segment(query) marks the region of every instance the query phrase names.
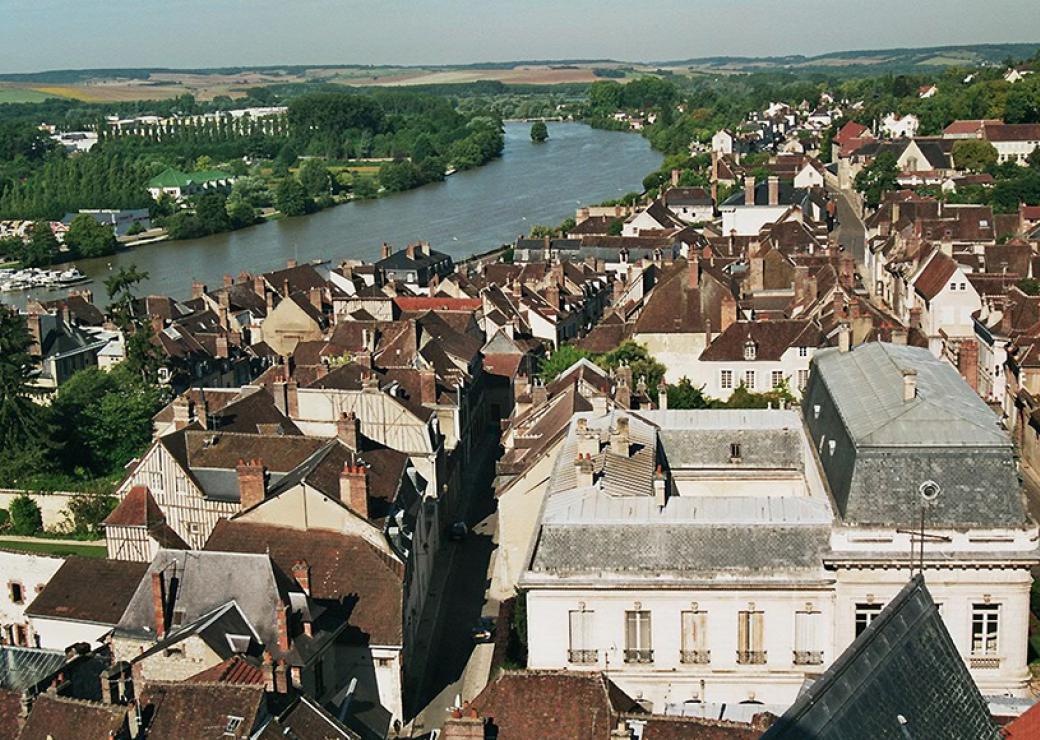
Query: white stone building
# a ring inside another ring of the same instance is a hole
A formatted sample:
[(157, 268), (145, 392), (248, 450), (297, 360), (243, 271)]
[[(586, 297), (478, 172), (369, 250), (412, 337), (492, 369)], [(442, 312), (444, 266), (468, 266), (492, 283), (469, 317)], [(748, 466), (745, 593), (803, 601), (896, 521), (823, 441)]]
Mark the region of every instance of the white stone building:
[(527, 590), (529, 669), (601, 670), (631, 696), (652, 707), (693, 702), (790, 704), (806, 678), (823, 671), (901, 589), (918, 560), (910, 532), (919, 528), (921, 507), (927, 505), (924, 571), (951, 636), (983, 694), (1026, 695), (1028, 678), (1026, 647), (1032, 565), (1037, 562), (1037, 529), (1024, 510), (1009, 440), (992, 413), (949, 366), (922, 349), (875, 343), (847, 352), (831, 349), (818, 352), (802, 410), (610, 412), (577, 414), (558, 458), (521, 587)]
[(37, 647), (37, 635), (26, 615), (26, 608), (43, 589), (64, 562), (64, 558), (40, 554), (0, 549), (0, 572), (3, 581), (0, 593), (0, 639), (4, 644), (28, 647)]

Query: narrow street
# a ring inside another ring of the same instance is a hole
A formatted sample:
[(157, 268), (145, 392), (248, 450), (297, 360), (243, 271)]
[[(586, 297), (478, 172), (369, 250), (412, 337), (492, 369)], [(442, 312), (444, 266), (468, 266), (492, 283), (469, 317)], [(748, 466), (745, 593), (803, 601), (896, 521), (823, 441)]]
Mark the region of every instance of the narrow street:
[(474, 645), (470, 631), (484, 613), (485, 595), (490, 583), (488, 570), (494, 546), (495, 506), (493, 491), (494, 468), (498, 447), (498, 438), (489, 430), (485, 447), (477, 452), (471, 466), (473, 472), (465, 476), (465, 491), (460, 503), (459, 519), (466, 522), (470, 530), (468, 536), (460, 542), (445, 541), (436, 563), (428, 615), (424, 615), (421, 638), (413, 662), (417, 674), (415, 684), (406, 688), (406, 703), (417, 713), (410, 724), (412, 737), (423, 737), (441, 726), (457, 696), (461, 695), (467, 667), (473, 655), (483, 652), (492, 645)]
[(865, 227), (842, 191), (837, 189), (829, 191), (835, 196), (837, 207), (838, 226), (835, 230), (835, 237), (839, 245), (843, 247), (853, 255), (858, 265), (863, 266), (865, 262)]

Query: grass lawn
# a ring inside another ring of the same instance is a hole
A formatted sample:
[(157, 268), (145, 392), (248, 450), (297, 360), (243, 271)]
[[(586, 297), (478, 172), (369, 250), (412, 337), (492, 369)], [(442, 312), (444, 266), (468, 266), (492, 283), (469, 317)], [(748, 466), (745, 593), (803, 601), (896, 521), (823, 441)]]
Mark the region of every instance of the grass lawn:
[(30, 541), (12, 540), (0, 538), (0, 548), (29, 552), (50, 554), (60, 556), (77, 555), (102, 558), (107, 556), (107, 549), (105, 544), (92, 544), (86, 543), (69, 544), (62, 542), (55, 542), (41, 538)]
[(0, 87), (0, 104), (5, 103), (35, 103), (59, 96), (53, 94), (49, 94), (36, 90), (25, 88), (6, 88)]

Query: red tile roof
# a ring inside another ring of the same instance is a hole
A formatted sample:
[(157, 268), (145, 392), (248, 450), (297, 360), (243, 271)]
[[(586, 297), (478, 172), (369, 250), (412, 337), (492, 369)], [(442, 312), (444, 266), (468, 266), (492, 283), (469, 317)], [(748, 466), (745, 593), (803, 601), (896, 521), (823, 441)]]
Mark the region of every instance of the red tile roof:
[(68, 619), (94, 623), (114, 625), (118, 623), (147, 569), (148, 563), (101, 559), (88, 557), (71, 556), (62, 565), (25, 612), (30, 616), (64, 620)]
[(966, 120), (957, 120), (948, 125), (943, 131), (944, 136), (950, 136), (976, 134), (983, 125), (992, 124), (1000, 124), (1000, 120), (986, 119), (970, 119)]
[(29, 716), (19, 736), (19, 740), (107, 740), (113, 737), (121, 737), (126, 721), (126, 707), (119, 705), (110, 705), (61, 697), (49, 694), (40, 694), (35, 699)]
[(984, 138), (988, 141), (1007, 142), (1030, 141), (1040, 141), (1040, 124), (1026, 124), (987, 124), (984, 128)]
[(482, 307), (482, 300), (473, 298), (433, 297), (420, 296), (418, 297), (397, 297), (393, 299), (395, 304), (403, 311), (425, 311), (429, 310), (460, 311), (474, 311)]
[(166, 518), (146, 485), (139, 485), (133, 487), (118, 505), (102, 523), (106, 526), (142, 526), (148, 528), (161, 524)]
[(931, 300), (939, 294), (956, 271), (957, 263), (943, 252), (935, 251), (931, 259), (914, 281), (914, 286), (917, 293), (926, 300)]
[(1040, 703), (1034, 705), (1024, 713), (1004, 727), (1002, 731), (1005, 737), (1011, 740), (1034, 740), (1040, 737)]
[(193, 676), (188, 680), (197, 683), (222, 683), (246, 685), (265, 684), (265, 677), (261, 668), (253, 664), (240, 655), (233, 655), (226, 660)]

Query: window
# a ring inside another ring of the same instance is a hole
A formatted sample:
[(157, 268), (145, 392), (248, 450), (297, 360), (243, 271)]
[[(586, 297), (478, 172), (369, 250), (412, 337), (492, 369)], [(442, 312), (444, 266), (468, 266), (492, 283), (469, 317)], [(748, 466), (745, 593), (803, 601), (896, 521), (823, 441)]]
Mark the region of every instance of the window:
[(229, 735), (234, 736), (243, 722), (245, 718), (231, 715), (227, 715), (227, 720), (225, 728), (224, 735)]
[(798, 357), (808, 357), (808, 346), (798, 346)]
[(799, 369), (797, 375), (797, 382), (799, 390), (804, 390), (807, 385), (809, 374), (809, 369)]
[(795, 612), (795, 635), (794, 664), (799, 665), (821, 665), (823, 661), (823, 652), (820, 648), (819, 637), (820, 631), (821, 613), (817, 611), (807, 610)]
[(755, 386), (755, 370), (748, 370), (745, 372), (744, 383), (748, 390), (754, 390)]
[(1000, 609), (999, 604), (972, 604), (971, 629), (971, 657), (970, 664), (972, 668), (999, 668), (998, 645)]
[(733, 370), (721, 370), (720, 385), (722, 389), (733, 389)]
[(748, 610), (738, 612), (738, 645), (737, 664), (766, 664), (766, 653), (763, 648), (764, 642), (764, 612)]
[(24, 588), (20, 582), (12, 581), (9, 584), (10, 600), (15, 604), (23, 604), (25, 599)]
[(742, 456), (742, 451), (740, 443), (730, 443), (730, 457), (732, 461), (740, 460)]
[(641, 610), (625, 611), (626, 629), (626, 638), (625, 661), (629, 663), (650, 663), (654, 660), (651, 640), (651, 616), (649, 611)]
[(778, 388), (783, 384), (784, 380), (783, 372), (775, 370), (771, 372), (771, 388)]
[(744, 359), (748, 361), (753, 361), (756, 359), (757, 351), (756, 345), (753, 340), (749, 339), (745, 342), (744, 349)]
[(879, 614), (883, 607), (881, 604), (869, 603), (859, 603), (855, 605), (855, 636), (858, 637), (871, 623), (875, 617)]
[(569, 611), (569, 647), (568, 659), (570, 663), (579, 664), (596, 664), (598, 657), (597, 652), (593, 647), (593, 637), (594, 611), (582, 610)]
[(681, 662), (688, 664), (706, 664), (710, 662), (710, 652), (707, 647), (707, 613), (703, 611), (691, 611), (681, 611)]

